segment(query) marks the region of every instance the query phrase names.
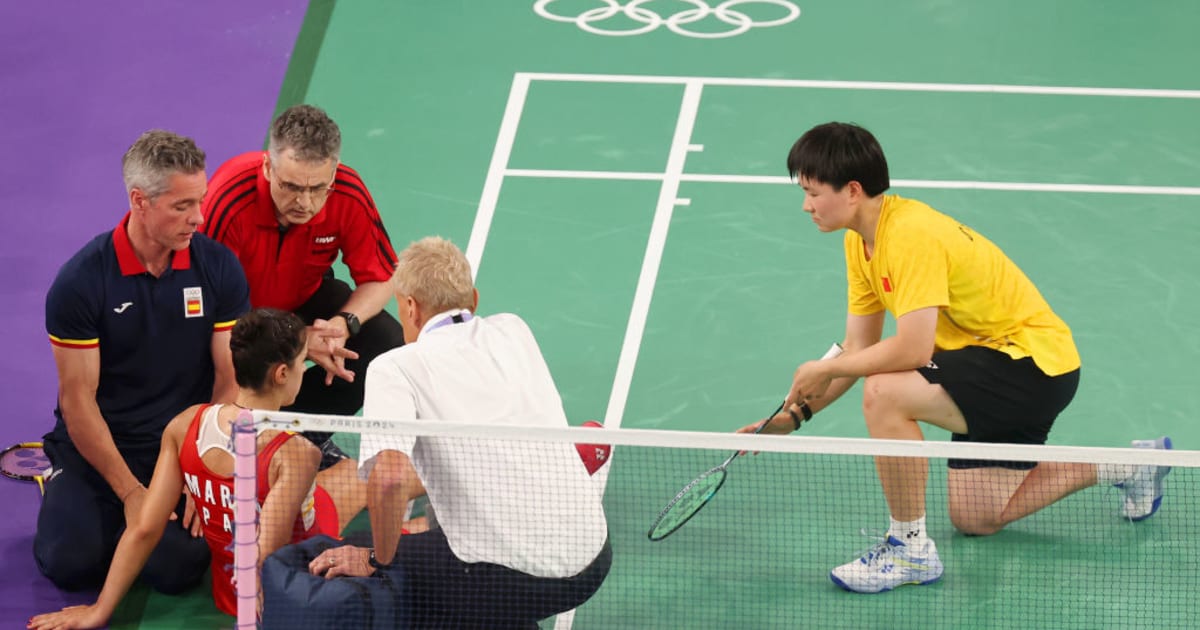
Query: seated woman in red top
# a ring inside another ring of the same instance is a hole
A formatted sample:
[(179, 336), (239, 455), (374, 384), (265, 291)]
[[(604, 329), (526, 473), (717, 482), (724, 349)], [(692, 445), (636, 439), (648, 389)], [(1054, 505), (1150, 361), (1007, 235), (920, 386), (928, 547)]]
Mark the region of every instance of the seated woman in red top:
[[(165, 430), (148, 497), (140, 514), (122, 535), (98, 601), (93, 605), (72, 607), (31, 619), (28, 628), (94, 628), (104, 625), (141, 570), (162, 533), (184, 487), (194, 499), (212, 555), (213, 595), (219, 610), (235, 615), (235, 596), (232, 582), (233, 458), (229, 450), (231, 426), (243, 407), (275, 410), (294, 401), (305, 371), (306, 340), (304, 323), (292, 313), (271, 309), (256, 309), (239, 319), (232, 330), (231, 348), (239, 392), (234, 405), (194, 405), (175, 417)], [(339, 521), (337, 506), (343, 499), (317, 484), (321, 451), (306, 439), (293, 439), (291, 432), (265, 431), (258, 436), (259, 562), (285, 544), (320, 534), (337, 536), (345, 523)]]

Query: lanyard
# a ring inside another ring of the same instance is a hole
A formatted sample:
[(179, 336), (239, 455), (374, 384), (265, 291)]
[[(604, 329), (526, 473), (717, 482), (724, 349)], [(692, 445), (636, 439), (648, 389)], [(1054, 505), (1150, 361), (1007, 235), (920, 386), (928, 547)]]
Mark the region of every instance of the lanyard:
[(435, 323), (427, 328), (424, 332), (428, 333), (436, 329), (447, 325), (467, 322), (473, 318), (473, 314), (468, 311), (460, 311)]

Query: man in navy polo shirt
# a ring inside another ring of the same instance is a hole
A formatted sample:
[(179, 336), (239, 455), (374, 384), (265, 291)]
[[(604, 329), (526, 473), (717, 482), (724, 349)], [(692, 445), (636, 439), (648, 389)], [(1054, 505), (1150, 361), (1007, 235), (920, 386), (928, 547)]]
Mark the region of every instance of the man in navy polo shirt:
[[(203, 221), (201, 202), (206, 191), (205, 155), (192, 140), (163, 130), (144, 133), (123, 156), (123, 174), (131, 208), (116, 228), (93, 239), (61, 268), (46, 298), (46, 323), (60, 380), (56, 427), (43, 438), (50, 461), (33, 550), (40, 571), (62, 589), (75, 590), (102, 585), (123, 526), (141, 509), (157, 457), (162, 430), (171, 418), (190, 405), (207, 401), (231, 401), (236, 390), (229, 347), (230, 332), (236, 318), (249, 309), (249, 290), (238, 260), (228, 249), (196, 232)], [(143, 571), (142, 578), (159, 592), (176, 593), (198, 584), (209, 564), (206, 541), (187, 529), (191, 517), (182, 496), (175, 516), (182, 524), (168, 527)]]

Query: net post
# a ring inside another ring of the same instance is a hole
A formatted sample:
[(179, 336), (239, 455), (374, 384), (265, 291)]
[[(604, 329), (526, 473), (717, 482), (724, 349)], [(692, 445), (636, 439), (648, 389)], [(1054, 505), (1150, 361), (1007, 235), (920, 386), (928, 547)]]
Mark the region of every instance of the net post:
[(234, 480), (234, 573), (236, 577), (237, 615), (236, 630), (256, 628), (258, 589), (257, 559), (256, 434), (253, 416), (249, 411), (242, 410), (233, 423)]

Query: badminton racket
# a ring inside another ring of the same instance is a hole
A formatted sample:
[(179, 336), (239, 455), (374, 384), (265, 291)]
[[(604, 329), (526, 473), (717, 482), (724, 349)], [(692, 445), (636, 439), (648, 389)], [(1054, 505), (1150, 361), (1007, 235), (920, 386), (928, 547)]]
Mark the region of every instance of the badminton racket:
[(9, 447), (0, 452), (0, 473), (7, 477), (23, 481), (34, 481), (42, 488), (43, 476), (50, 466), (50, 462), (43, 449), (43, 444), (39, 442), (22, 442)]
[[(723, 463), (703, 473), (684, 486), (660, 512), (647, 533), (649, 540), (656, 542), (665, 539), (684, 525), (711, 501), (727, 480), (729, 465), (742, 454), (743, 450), (736, 450)], [(755, 435), (761, 432), (773, 417), (783, 409), (783, 402), (764, 420), (754, 432)], [(842, 347), (838, 344), (834, 344), (821, 359), (833, 358), (842, 353)]]

